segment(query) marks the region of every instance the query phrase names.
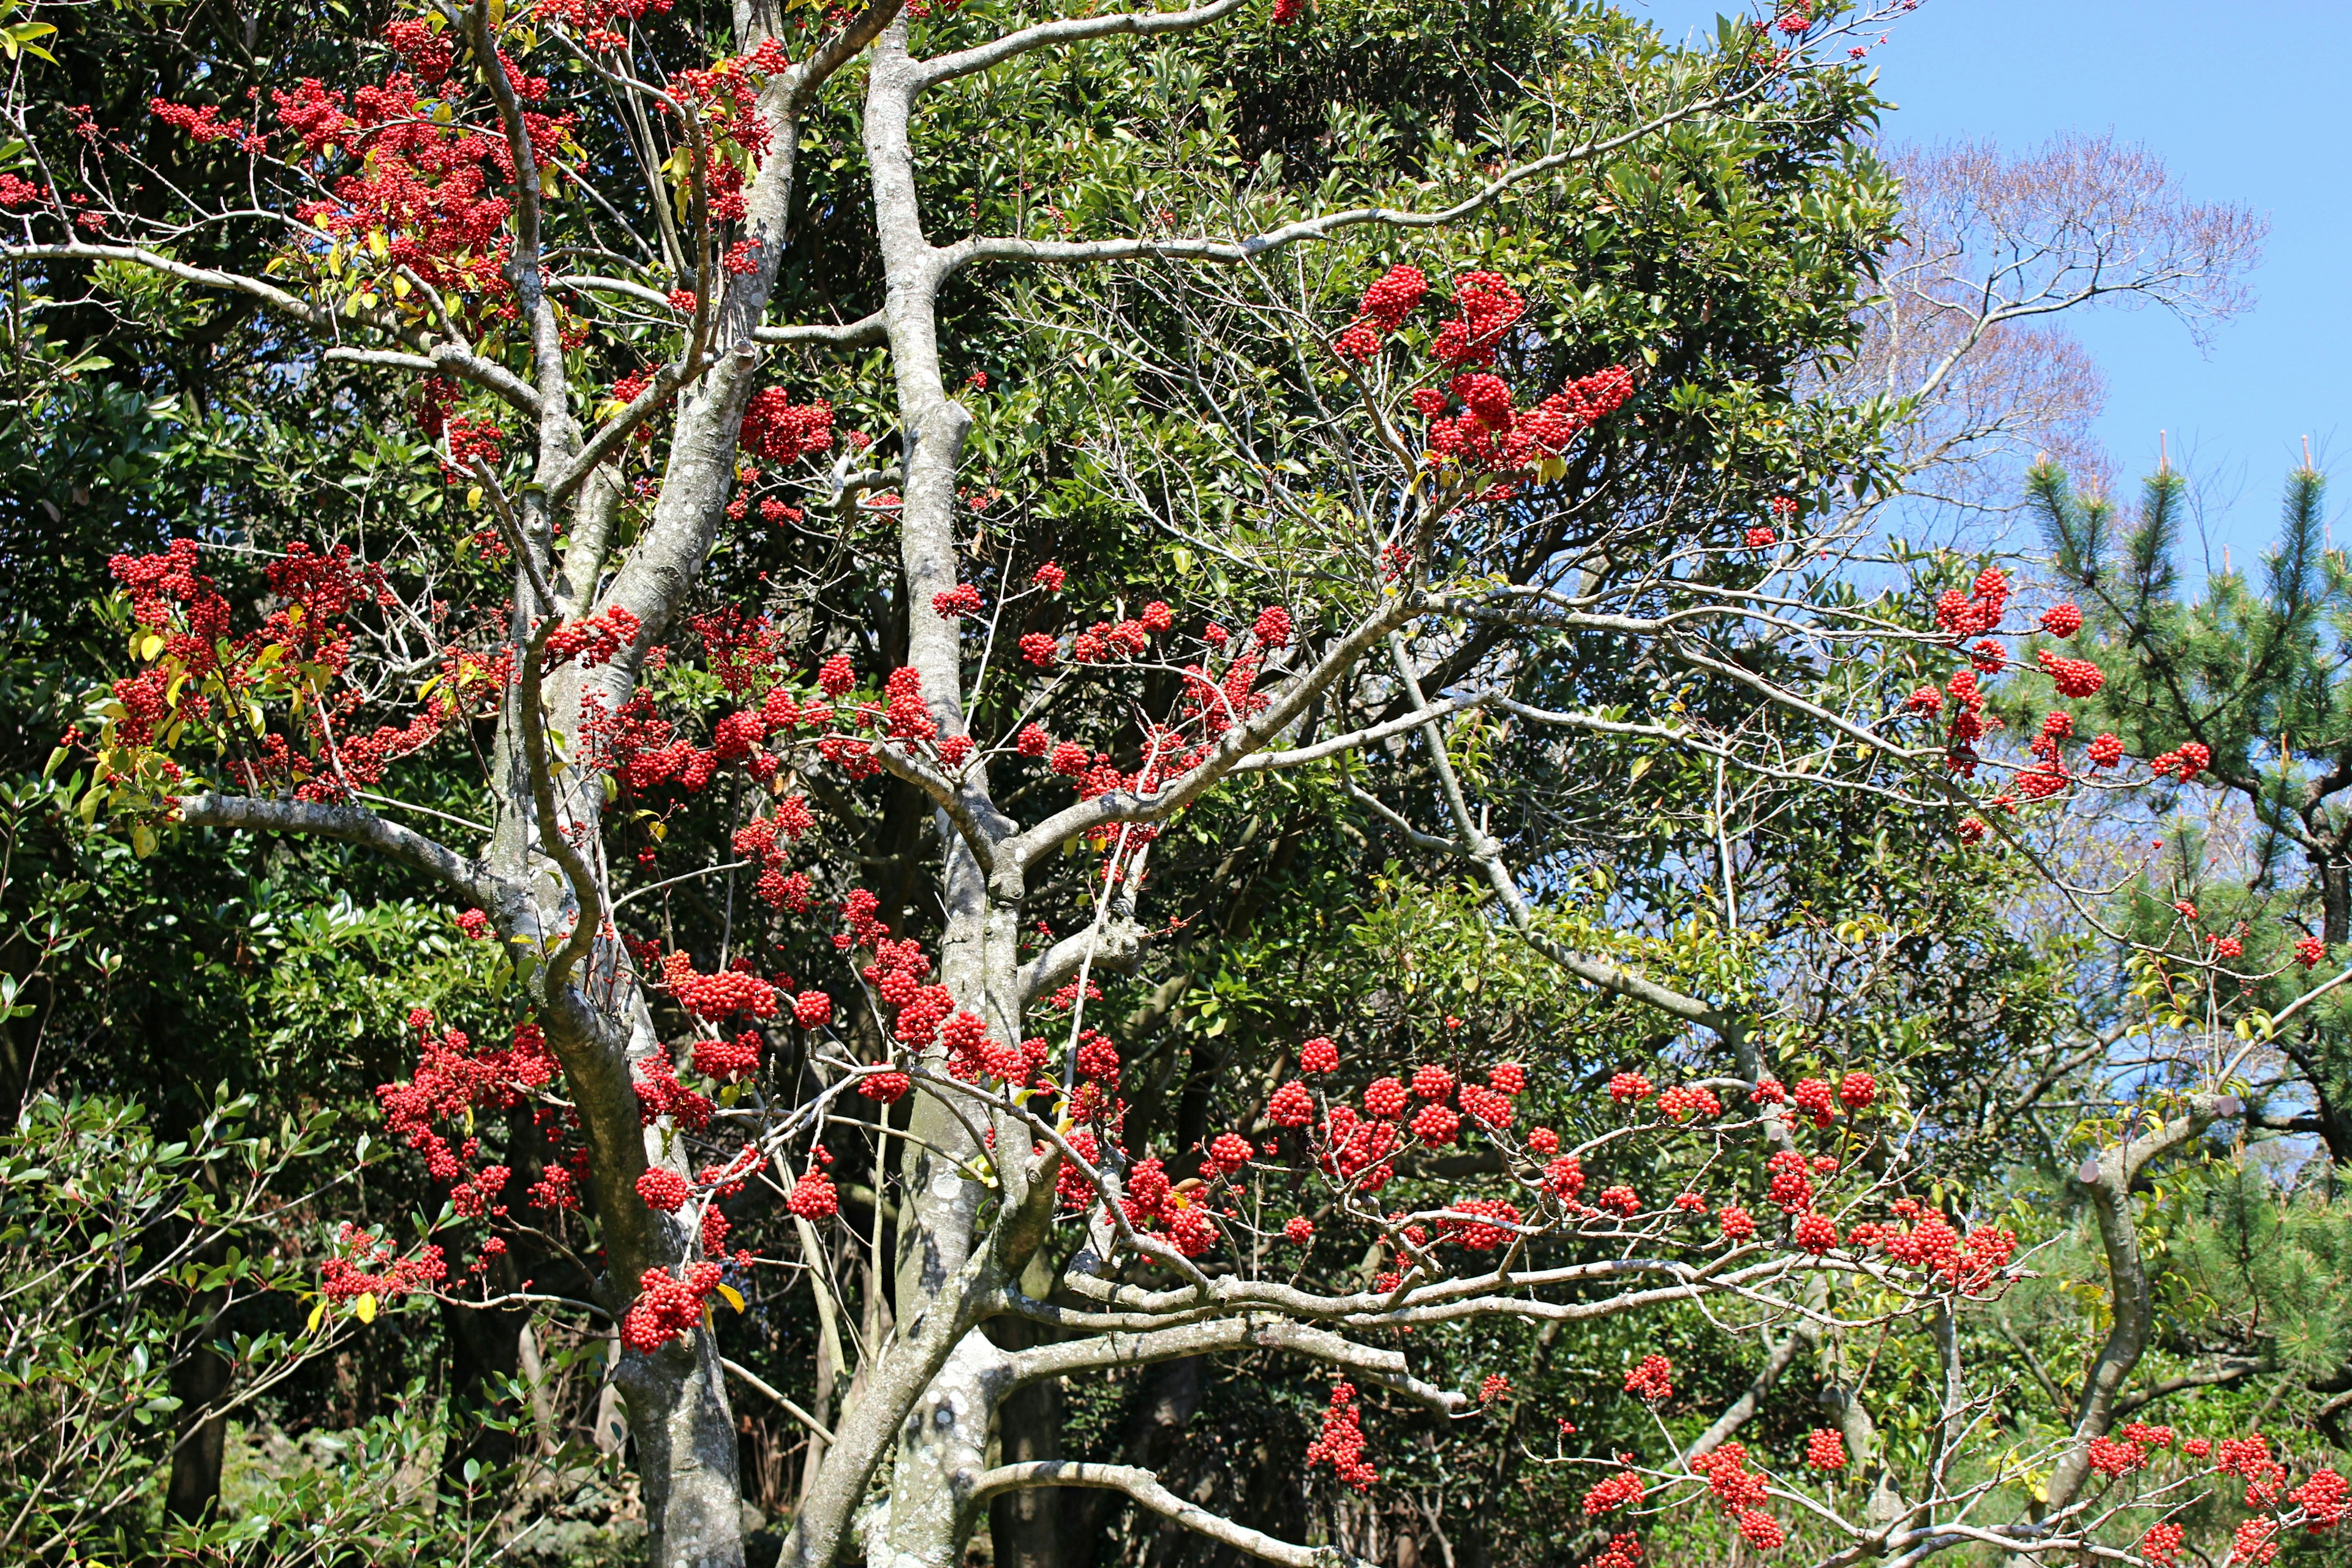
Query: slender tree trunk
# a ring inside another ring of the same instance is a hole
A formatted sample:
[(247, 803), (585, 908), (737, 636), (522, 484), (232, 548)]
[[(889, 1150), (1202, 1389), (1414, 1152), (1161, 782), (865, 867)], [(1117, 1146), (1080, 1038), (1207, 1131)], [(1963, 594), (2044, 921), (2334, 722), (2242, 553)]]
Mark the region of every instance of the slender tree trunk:
[(463, 1471), (469, 1459), (484, 1469), (511, 1464), (516, 1453), (512, 1432), (483, 1419), (499, 1412), (500, 1382), (519, 1374), (521, 1363), (520, 1337), (528, 1321), (528, 1312), (519, 1309), (481, 1309), (446, 1302), (441, 1308), (447, 1372), (444, 1447), (440, 1470), (440, 1488), (444, 1497), (464, 1497), (469, 1487)]
[[(989, 1501), (989, 1521), (995, 1568), (1064, 1568), (1057, 1496), (1052, 1489), (1026, 1489), (999, 1495)], [(1045, 1378), (1017, 1389), (1003, 1399), (997, 1411), (999, 1464), (1060, 1459), (1064, 1401), (1059, 1379)], [(1027, 1348), (1048, 1337), (1042, 1326), (1010, 1315), (991, 1324), (991, 1339), (1007, 1351)], [(1054, 1289), (1048, 1254), (1040, 1251), (1024, 1272), (1021, 1289), (1034, 1299), (1043, 1299)]]
[[(1202, 1359), (1183, 1356), (1148, 1367), (1124, 1426), (1120, 1463), (1156, 1472), (1162, 1467), (1198, 1408), (1202, 1395)], [(1123, 1500), (1118, 1493), (1094, 1489), (1064, 1490), (1060, 1539), (1064, 1553), (1063, 1568), (1096, 1568), (1100, 1552), (1101, 1536), (1113, 1507)]]
[[(209, 1346), (227, 1300), (225, 1290), (201, 1292), (193, 1302), (191, 1342), (181, 1363), (171, 1369), (168, 1381), (173, 1395), (180, 1401), (165, 1500), (166, 1514), (173, 1520), (193, 1521), (205, 1517), (215, 1507), (220, 1491), (226, 1452), (226, 1415), (212, 1413), (212, 1406), (229, 1392), (233, 1373), (232, 1363)], [(193, 1261), (217, 1266), (226, 1255), (226, 1238), (218, 1237), (194, 1249)]]
[(169, 1380), (173, 1395), (181, 1401), (181, 1421), (173, 1452), (165, 1501), (166, 1514), (173, 1520), (196, 1521), (207, 1515), (218, 1501), (224, 1468), (226, 1415), (208, 1413), (210, 1406), (227, 1392), (231, 1379), (231, 1363), (208, 1347), (194, 1350), (172, 1373)]

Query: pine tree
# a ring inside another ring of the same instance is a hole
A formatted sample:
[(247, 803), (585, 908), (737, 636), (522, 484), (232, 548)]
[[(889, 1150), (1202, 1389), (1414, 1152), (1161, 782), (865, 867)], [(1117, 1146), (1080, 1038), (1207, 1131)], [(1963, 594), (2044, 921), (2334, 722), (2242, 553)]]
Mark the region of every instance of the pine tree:
[[(2106, 682), (2084, 710), (2121, 736), (2129, 753), (2159, 762), (2205, 748), (2204, 765), (2171, 768), (2169, 788), (2211, 787), (2251, 815), (2257, 830), (2235, 885), (2222, 881), (2201, 833), (2187, 828), (2174, 837), (2177, 887), (2159, 891), (2144, 877), (2130, 911), (2136, 935), (2157, 936), (2177, 921), (2176, 900), (2198, 908), (2203, 942), (2242, 925), (2243, 955), (2230, 969), (2270, 978), (2236, 992), (2236, 1005), (2279, 1014), (2314, 985), (2308, 976), (2324, 954), (2352, 938), (2352, 563), (2326, 540), (2324, 476), (2307, 464), (2287, 477), (2277, 540), (2263, 558), (2259, 584), (2225, 565), (2189, 597), (2178, 560), (2190, 498), (2185, 478), (2168, 468), (2146, 480), (2137, 515), (2126, 521), (2111, 500), (2076, 490), (2053, 465), (2042, 464), (2028, 477), (2031, 500), (2050, 544), (2060, 585), (2080, 602), (2084, 653), (2106, 671)], [(2334, 994), (2298, 1010), (2278, 1041), (2305, 1079), (2314, 1103), (2307, 1112), (2271, 1119), (2283, 1129), (2321, 1133), (2336, 1162), (2352, 1161), (2352, 1016)]]

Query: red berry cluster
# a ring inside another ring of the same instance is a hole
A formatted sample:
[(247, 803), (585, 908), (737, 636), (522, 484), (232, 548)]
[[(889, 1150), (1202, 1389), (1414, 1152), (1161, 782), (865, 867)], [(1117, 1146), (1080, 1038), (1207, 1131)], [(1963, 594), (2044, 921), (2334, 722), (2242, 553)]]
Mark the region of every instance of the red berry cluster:
[(812, 1170), (799, 1178), (786, 1199), (786, 1207), (797, 1217), (813, 1222), (832, 1217), (838, 1210), (838, 1194), (834, 1185), (822, 1171)]
[(682, 1206), (690, 1194), (690, 1186), (684, 1177), (666, 1168), (656, 1167), (647, 1170), (635, 1183), (636, 1193), (648, 1207), (662, 1213), (671, 1213)]
[(639, 618), (624, 607), (614, 605), (589, 616), (562, 624), (549, 634), (545, 645), (545, 667), (550, 668), (575, 659), (585, 668), (609, 662), (620, 650), (634, 644), (642, 627)]
[(640, 1294), (624, 1317), (620, 1335), (628, 1348), (647, 1355), (659, 1351), (699, 1323), (708, 1297), (720, 1283), (724, 1270), (718, 1264), (705, 1261), (690, 1264), (682, 1280), (664, 1269), (647, 1269), (640, 1277)]
[(1335, 1386), (1323, 1417), (1321, 1435), (1308, 1446), (1306, 1456), (1308, 1465), (1328, 1464), (1340, 1481), (1360, 1492), (1368, 1490), (1379, 1479), (1377, 1471), (1362, 1458), (1368, 1443), (1361, 1429), (1361, 1414), (1353, 1385), (1343, 1381)]
[(1761, 1510), (1768, 1498), (1766, 1477), (1746, 1468), (1747, 1450), (1740, 1443), (1727, 1443), (1689, 1461), (1689, 1468), (1707, 1480), (1709, 1491), (1733, 1522), (1736, 1531), (1756, 1551), (1769, 1552), (1784, 1543), (1785, 1536), (1780, 1522)]
[(2048, 674), (2060, 695), (2071, 699), (2083, 699), (2095, 694), (2104, 685), (2104, 672), (2089, 660), (2071, 658), (2057, 655), (2045, 648), (2036, 650), (2036, 658), (2042, 668)]
[(661, 983), (684, 1009), (696, 1017), (718, 1022), (741, 1013), (755, 1018), (771, 1018), (778, 1014), (776, 986), (740, 966), (706, 975), (695, 971), (689, 954), (674, 950), (662, 960)]
[(2191, 781), (2210, 764), (2211, 755), (2210, 749), (2201, 742), (2189, 742), (2172, 752), (2168, 752), (2150, 760), (2150, 768), (2159, 777), (2174, 777), (2183, 784)]
[(394, 1259), (391, 1246), (345, 1222), (338, 1227), (338, 1245), (346, 1249), (345, 1255), (328, 1259), (321, 1269), (321, 1290), (329, 1300), (341, 1303), (369, 1294), (384, 1302), (394, 1301), (411, 1291), (436, 1287), (446, 1276), (446, 1267), (439, 1246), (426, 1246), (414, 1258)]
[(932, 598), (933, 608), (941, 618), (950, 619), (980, 614), (983, 607), (983, 601), (980, 589), (974, 584), (965, 583), (934, 595)]
[(1119, 1204), (1130, 1226), (1139, 1234), (1171, 1247), (1186, 1258), (1196, 1257), (1213, 1247), (1220, 1237), (1207, 1206), (1172, 1184), (1159, 1159), (1139, 1161), (1129, 1172)]
[(834, 409), (823, 399), (808, 405), (793, 405), (782, 388), (768, 387), (751, 396), (739, 429), (739, 445), (746, 451), (771, 461), (788, 462), (830, 449), (834, 437)]
[(1580, 1505), (1587, 1517), (1597, 1517), (1624, 1508), (1638, 1506), (1646, 1496), (1646, 1489), (1639, 1474), (1630, 1468), (1620, 1471), (1588, 1490)]
[(1644, 1355), (1624, 1380), (1624, 1390), (1653, 1403), (1661, 1403), (1672, 1397), (1673, 1363), (1663, 1354), (1651, 1352)]
[(635, 1090), (640, 1105), (641, 1123), (649, 1127), (666, 1117), (680, 1128), (698, 1131), (708, 1125), (714, 1107), (709, 1098), (678, 1083), (668, 1050), (666, 1047), (636, 1061)]
[(1968, 594), (1956, 589), (1944, 592), (1936, 601), (1934, 614), (1937, 626), (1957, 642), (1997, 629), (2002, 620), (2011, 589), (2006, 575), (1997, 568), (1988, 568), (1980, 573)]
[(743, 1031), (730, 1040), (696, 1040), (691, 1052), (694, 1068), (706, 1077), (721, 1081), (730, 1081), (757, 1073), (762, 1046), (761, 1037), (756, 1031)]

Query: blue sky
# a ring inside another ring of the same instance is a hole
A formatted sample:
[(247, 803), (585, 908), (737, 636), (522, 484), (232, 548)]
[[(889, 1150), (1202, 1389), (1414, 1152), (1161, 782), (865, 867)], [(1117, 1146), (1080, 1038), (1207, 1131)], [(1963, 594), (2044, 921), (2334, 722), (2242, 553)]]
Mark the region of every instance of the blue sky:
[[(2352, 0), (1927, 0), (1874, 53), (1883, 94), (1900, 107), (1885, 122), (1890, 142), (1988, 137), (2020, 152), (2057, 132), (2113, 132), (2158, 152), (2192, 198), (2242, 203), (2271, 222), (2252, 310), (2218, 330), (2209, 354), (2200, 354), (2179, 323), (2159, 311), (2088, 313), (2072, 322), (2108, 377), (2108, 402), (2098, 431), (2124, 483), (2154, 468), (2159, 428), (2206, 495), (2214, 555), (2227, 542), (2241, 563), (2271, 537), (2281, 484), (2308, 435), (2324, 468), (2339, 471), (2336, 512), (2352, 497)], [(1627, 0), (1672, 34), (1704, 26), (1728, 5), (1704, 0)]]

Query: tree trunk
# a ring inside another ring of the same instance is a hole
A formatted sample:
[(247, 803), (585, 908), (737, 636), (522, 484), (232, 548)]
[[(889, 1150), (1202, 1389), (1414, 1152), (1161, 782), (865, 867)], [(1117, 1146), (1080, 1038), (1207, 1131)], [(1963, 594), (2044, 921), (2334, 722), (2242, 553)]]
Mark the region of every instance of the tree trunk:
[(226, 1415), (205, 1413), (228, 1390), (232, 1371), (228, 1361), (208, 1347), (195, 1348), (170, 1374), (172, 1394), (181, 1401), (181, 1422), (173, 1453), (165, 1502), (167, 1515), (173, 1520), (196, 1521), (209, 1513), (218, 1500), (225, 1458)]
[[(1200, 1405), (1202, 1393), (1202, 1360), (1184, 1356), (1147, 1367), (1138, 1396), (1125, 1424), (1120, 1463), (1153, 1471), (1160, 1468)], [(1102, 1533), (1112, 1506), (1122, 1501), (1120, 1494), (1102, 1489), (1065, 1489), (1060, 1537), (1064, 1549), (1064, 1568), (1096, 1568)]]
[[(989, 1501), (989, 1521), (995, 1568), (1063, 1568), (1059, 1500), (1054, 1489), (1026, 1489), (999, 1495)], [(1003, 1399), (997, 1412), (999, 1464), (1009, 1464), (1061, 1458), (1060, 1430), (1065, 1415), (1060, 1380), (1047, 1377), (1015, 1390)], [(991, 1340), (1006, 1350), (1025, 1349), (1048, 1337), (1043, 1326), (1009, 1315), (992, 1323)], [(1053, 1290), (1053, 1274), (1047, 1253), (1041, 1250), (1023, 1274), (1022, 1293), (1041, 1300)]]
[(650, 1356), (625, 1349), (616, 1375), (635, 1449), (648, 1528), (651, 1568), (742, 1568), (744, 1554), (737, 1440), (715, 1337), (707, 1326), (695, 1330), (686, 1345), (673, 1344)]
[(968, 1331), (903, 1421), (887, 1499), (869, 1515), (864, 1530), (867, 1568), (956, 1568), (978, 1522), (980, 1510), (970, 1495), (987, 1465), (988, 1436), (1007, 1371), (1003, 1352), (978, 1330)]
[[(229, 1392), (233, 1371), (230, 1362), (210, 1347), (227, 1298), (225, 1291), (212, 1289), (194, 1298), (191, 1341), (182, 1360), (170, 1370), (168, 1381), (173, 1396), (180, 1401), (165, 1501), (168, 1518), (194, 1521), (207, 1515), (218, 1501), (225, 1459), (226, 1416), (212, 1413), (212, 1406)], [(226, 1237), (216, 1237), (194, 1249), (193, 1261), (216, 1266), (226, 1258)]]

